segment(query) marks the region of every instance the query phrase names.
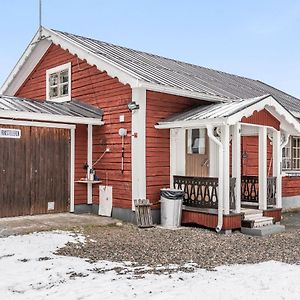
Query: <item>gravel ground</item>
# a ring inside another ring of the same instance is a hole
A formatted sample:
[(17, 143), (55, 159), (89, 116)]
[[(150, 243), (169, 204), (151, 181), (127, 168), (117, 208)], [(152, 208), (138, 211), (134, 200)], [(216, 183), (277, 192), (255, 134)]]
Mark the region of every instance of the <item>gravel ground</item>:
[(57, 252), (59, 255), (77, 256), (93, 262), (100, 260), (104, 260), (116, 262), (123, 262), (125, 261), (134, 262), (137, 267), (146, 265), (153, 268), (151, 272), (159, 273), (160, 268), (172, 264), (177, 264), (179, 270), (187, 271), (193, 271), (193, 267), (187, 267), (185, 263), (195, 263), (197, 267), (203, 268), (211, 270), (215, 267), (222, 265), (253, 263), (272, 260), (298, 264), (300, 261), (300, 230), (295, 230), (267, 237), (252, 237), (236, 232), (231, 235), (224, 235), (200, 228), (187, 227), (177, 230), (170, 230), (158, 228), (144, 229), (140, 229), (133, 225), (129, 224), (124, 224), (121, 226), (115, 226), (82, 228), (79, 232), (86, 237), (86, 242), (80, 245), (68, 244)]

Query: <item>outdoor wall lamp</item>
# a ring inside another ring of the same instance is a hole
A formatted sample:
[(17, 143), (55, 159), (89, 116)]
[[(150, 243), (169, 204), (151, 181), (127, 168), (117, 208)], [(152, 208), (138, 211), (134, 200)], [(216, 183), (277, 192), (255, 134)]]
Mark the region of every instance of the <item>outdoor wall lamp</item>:
[(138, 104), (134, 101), (130, 101), (132, 102), (128, 103), (128, 105), (127, 105), (129, 110), (132, 111), (139, 109), (139, 104)]

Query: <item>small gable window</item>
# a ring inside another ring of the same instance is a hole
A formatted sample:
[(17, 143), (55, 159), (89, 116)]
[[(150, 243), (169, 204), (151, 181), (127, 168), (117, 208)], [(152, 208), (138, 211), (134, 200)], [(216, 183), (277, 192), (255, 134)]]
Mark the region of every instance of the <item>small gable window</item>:
[(57, 102), (71, 101), (71, 63), (66, 63), (68, 64), (61, 65), (46, 71), (46, 86), (47, 100)]

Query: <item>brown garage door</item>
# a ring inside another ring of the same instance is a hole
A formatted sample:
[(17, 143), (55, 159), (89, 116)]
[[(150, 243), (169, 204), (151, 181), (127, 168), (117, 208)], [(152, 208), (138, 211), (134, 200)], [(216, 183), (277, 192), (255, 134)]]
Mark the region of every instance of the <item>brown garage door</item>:
[(69, 130), (65, 129), (42, 128), (38, 127), (12, 126), (5, 126), (0, 124), (0, 128), (21, 129), (21, 138), (11, 138), (5, 137), (5, 130), (0, 135), (0, 217), (40, 214), (51, 212), (63, 212), (68, 211), (69, 199)]

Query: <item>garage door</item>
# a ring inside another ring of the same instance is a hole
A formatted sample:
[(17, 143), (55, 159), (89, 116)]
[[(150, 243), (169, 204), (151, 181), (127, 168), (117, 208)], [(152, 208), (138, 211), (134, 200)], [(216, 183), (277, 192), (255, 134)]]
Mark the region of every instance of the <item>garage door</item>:
[(0, 125), (0, 217), (40, 214), (51, 212), (63, 212), (68, 211), (69, 203), (69, 165), (70, 159), (69, 130), (65, 129), (43, 128), (39, 127), (11, 126)]

